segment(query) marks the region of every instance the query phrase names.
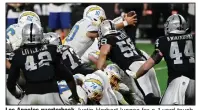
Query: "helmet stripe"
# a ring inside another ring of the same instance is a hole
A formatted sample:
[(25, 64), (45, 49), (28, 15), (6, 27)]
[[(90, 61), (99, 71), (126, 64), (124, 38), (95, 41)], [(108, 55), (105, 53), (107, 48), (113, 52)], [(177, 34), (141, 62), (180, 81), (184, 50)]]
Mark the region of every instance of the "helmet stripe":
[(180, 28), (181, 30), (182, 21), (180, 15), (178, 15), (180, 23)]
[(112, 30), (113, 28), (111, 21), (109, 19), (109, 21), (111, 28)]
[(32, 42), (32, 33), (33, 23), (31, 23), (30, 28), (30, 42)]

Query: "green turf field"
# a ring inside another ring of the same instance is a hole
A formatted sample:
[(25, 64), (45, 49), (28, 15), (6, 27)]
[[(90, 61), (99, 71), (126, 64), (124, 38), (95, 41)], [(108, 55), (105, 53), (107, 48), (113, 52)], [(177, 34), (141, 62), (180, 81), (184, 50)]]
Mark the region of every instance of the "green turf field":
[[(167, 70), (166, 63), (163, 59), (159, 64), (154, 67), (155, 69), (158, 80), (160, 87), (162, 95), (163, 94), (166, 88), (168, 75), (167, 74)], [(145, 51), (146, 52), (150, 55), (151, 55), (154, 49), (154, 45), (150, 44), (137, 44), (137, 47), (140, 49)]]

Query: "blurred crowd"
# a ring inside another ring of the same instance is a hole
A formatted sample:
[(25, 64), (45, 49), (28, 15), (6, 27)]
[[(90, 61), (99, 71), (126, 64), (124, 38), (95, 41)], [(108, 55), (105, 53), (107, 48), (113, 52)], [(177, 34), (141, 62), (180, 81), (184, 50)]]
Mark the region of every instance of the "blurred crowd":
[(126, 27), (127, 34), (134, 40), (137, 38), (153, 38), (153, 42), (157, 37), (162, 36), (164, 35), (163, 30), (163, 25), (168, 16), (172, 15), (170, 14), (178, 13), (182, 15), (187, 19), (189, 26), (189, 31), (193, 32), (194, 34), (195, 30), (195, 4), (193, 3), (74, 3), (70, 4), (64, 3), (14, 3), (9, 3), (7, 4), (6, 5), (6, 16), (7, 18), (6, 23), (6, 27), (17, 22), (17, 19), (19, 15), (22, 11), (28, 11), (28, 10), (36, 12), (40, 17), (42, 22), (42, 26), (43, 26), (45, 32), (49, 31), (53, 31), (58, 33), (59, 34), (64, 38), (69, 32), (72, 27), (76, 22), (82, 18), (84, 9), (86, 7), (89, 5), (94, 4), (101, 6), (105, 11), (108, 19), (112, 19), (130, 11), (135, 11), (137, 15), (138, 22), (136, 26), (134, 27)]

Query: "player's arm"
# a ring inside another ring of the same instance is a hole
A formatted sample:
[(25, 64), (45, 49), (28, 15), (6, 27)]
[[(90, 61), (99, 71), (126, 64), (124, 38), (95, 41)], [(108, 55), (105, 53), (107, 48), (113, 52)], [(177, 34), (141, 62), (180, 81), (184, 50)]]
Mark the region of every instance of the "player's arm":
[(100, 51), (99, 58), (97, 62), (97, 69), (103, 70), (101, 69), (103, 69), (106, 62), (107, 56), (109, 53), (111, 49), (111, 45), (109, 44), (105, 44), (101, 46)]
[(156, 64), (158, 64), (161, 60), (163, 57), (163, 56), (160, 50), (158, 49), (156, 49), (151, 56), (151, 58), (150, 58), (141, 66), (137, 72), (135, 77), (133, 78), (137, 78), (136, 79), (142, 76)]
[(88, 58), (93, 64), (97, 65), (97, 63), (99, 56), (100, 52), (98, 51), (94, 52), (92, 52), (88, 54)]
[(11, 62), (10, 64), (9, 60), (6, 59), (6, 68), (9, 69), (10, 69), (11, 65)]
[(86, 34), (88, 37), (93, 39), (98, 37), (98, 32), (96, 31), (88, 31)]
[(124, 21), (120, 23), (116, 24), (116, 28), (117, 30), (122, 29), (127, 26), (130, 25), (136, 26), (135, 25), (137, 22), (136, 14), (130, 17), (128, 17), (125, 13), (124, 17)]
[(18, 63), (16, 55), (13, 57), (11, 68), (10, 66), (10, 69), (7, 81), (7, 87), (10, 93), (16, 97), (17, 98), (19, 98), (23, 95), (21, 93), (17, 92), (16, 87), (16, 83), (20, 75), (20, 68), (18, 67)]
[(87, 28), (86, 30), (87, 30), (86, 36), (93, 39), (98, 37), (99, 36), (98, 33), (98, 26), (91, 23), (90, 23)]
[(77, 74), (75, 73), (80, 73), (84, 75), (92, 73), (96, 70), (95, 69), (91, 67), (91, 65), (84, 63), (82, 63), (80, 58), (71, 47), (65, 47), (68, 48), (64, 51), (68, 54), (67, 55), (66, 57), (64, 53), (63, 56), (62, 54), (63, 60), (64, 65), (68, 67), (72, 73)]
[(59, 73), (60, 75), (60, 77), (61, 79), (66, 81), (68, 86), (70, 89), (72, 93), (72, 97), (77, 101), (79, 101), (79, 98), (77, 92), (75, 80), (74, 80), (72, 72), (69, 70), (69, 68), (63, 65), (63, 61), (62, 58), (59, 64), (58, 63), (56, 69), (58, 69), (63, 70)]
[(59, 54), (57, 54), (61, 57), (57, 57), (56, 61), (56, 65), (55, 67), (57, 71), (56, 74), (61, 74), (57, 76), (59, 76), (61, 80), (65, 80), (67, 82), (68, 86), (70, 89), (72, 93), (72, 97), (77, 101), (79, 101), (79, 98), (77, 93), (75, 80), (74, 80), (72, 72), (70, 70), (66, 65), (67, 62), (63, 61), (67, 58), (66, 57), (64, 53), (69, 50), (68, 49), (66, 46), (58, 46), (57, 51)]

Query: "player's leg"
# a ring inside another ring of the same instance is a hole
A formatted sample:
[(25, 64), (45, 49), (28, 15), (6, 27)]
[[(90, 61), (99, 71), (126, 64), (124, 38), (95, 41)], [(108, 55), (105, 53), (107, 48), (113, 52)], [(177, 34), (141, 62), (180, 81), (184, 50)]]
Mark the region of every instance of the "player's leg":
[[(159, 103), (160, 97), (156, 97), (154, 94), (154, 92), (152, 88), (152, 82), (151, 84), (150, 74), (146, 74), (142, 76), (143, 77), (138, 78), (136, 84), (139, 85), (139, 89), (141, 90), (141, 88), (145, 96), (144, 99), (146, 104), (151, 104), (149, 105), (157, 104)], [(139, 68), (143, 65), (145, 61), (135, 61), (137, 62), (133, 62), (130, 66), (130, 68), (129, 66), (130, 70), (134, 72), (135, 74)]]
[(195, 105), (195, 80), (190, 80), (186, 91), (185, 101), (185, 105)]
[(188, 91), (186, 91), (188, 87), (190, 80), (191, 79), (182, 76), (180, 77), (178, 77), (174, 79), (169, 83), (167, 88), (165, 92), (163, 98), (162, 96), (161, 104), (164, 105), (174, 105), (183, 104), (181, 105), (185, 104), (185, 96)]
[(122, 82), (128, 86), (132, 91), (132, 92), (137, 94), (141, 99), (144, 99), (144, 93), (141, 93), (144, 91), (141, 91), (138, 87), (136, 83), (137, 81), (135, 83), (135, 80), (127, 75), (126, 74), (122, 76), (122, 81), (120, 82)]
[(15, 98), (8, 90), (7, 88), (6, 93), (6, 104), (11, 105), (17, 105), (20, 101), (20, 100)]
[(41, 100), (42, 98), (41, 103), (41, 104), (45, 104), (50, 105), (54, 104), (57, 105), (63, 105), (64, 103), (61, 98), (59, 94), (60, 93), (46, 93), (48, 94), (41, 95)]
[(138, 105), (145, 105), (144, 100), (143, 102), (143, 97), (141, 100), (140, 96), (139, 96), (127, 87), (128, 86), (123, 83), (119, 83), (119, 90), (118, 90), (123, 96), (126, 101), (131, 105), (133, 104)]
[(153, 90), (153, 94), (157, 97), (161, 97), (161, 92), (160, 88), (156, 74), (155, 70), (153, 69), (155, 68), (151, 68), (148, 72), (151, 84)]
[[(19, 105), (36, 105), (41, 103), (38, 101), (38, 95), (34, 94), (27, 94), (29, 95), (24, 95), (24, 96), (19, 103)], [(41, 98), (41, 97), (40, 96), (40, 98)]]

